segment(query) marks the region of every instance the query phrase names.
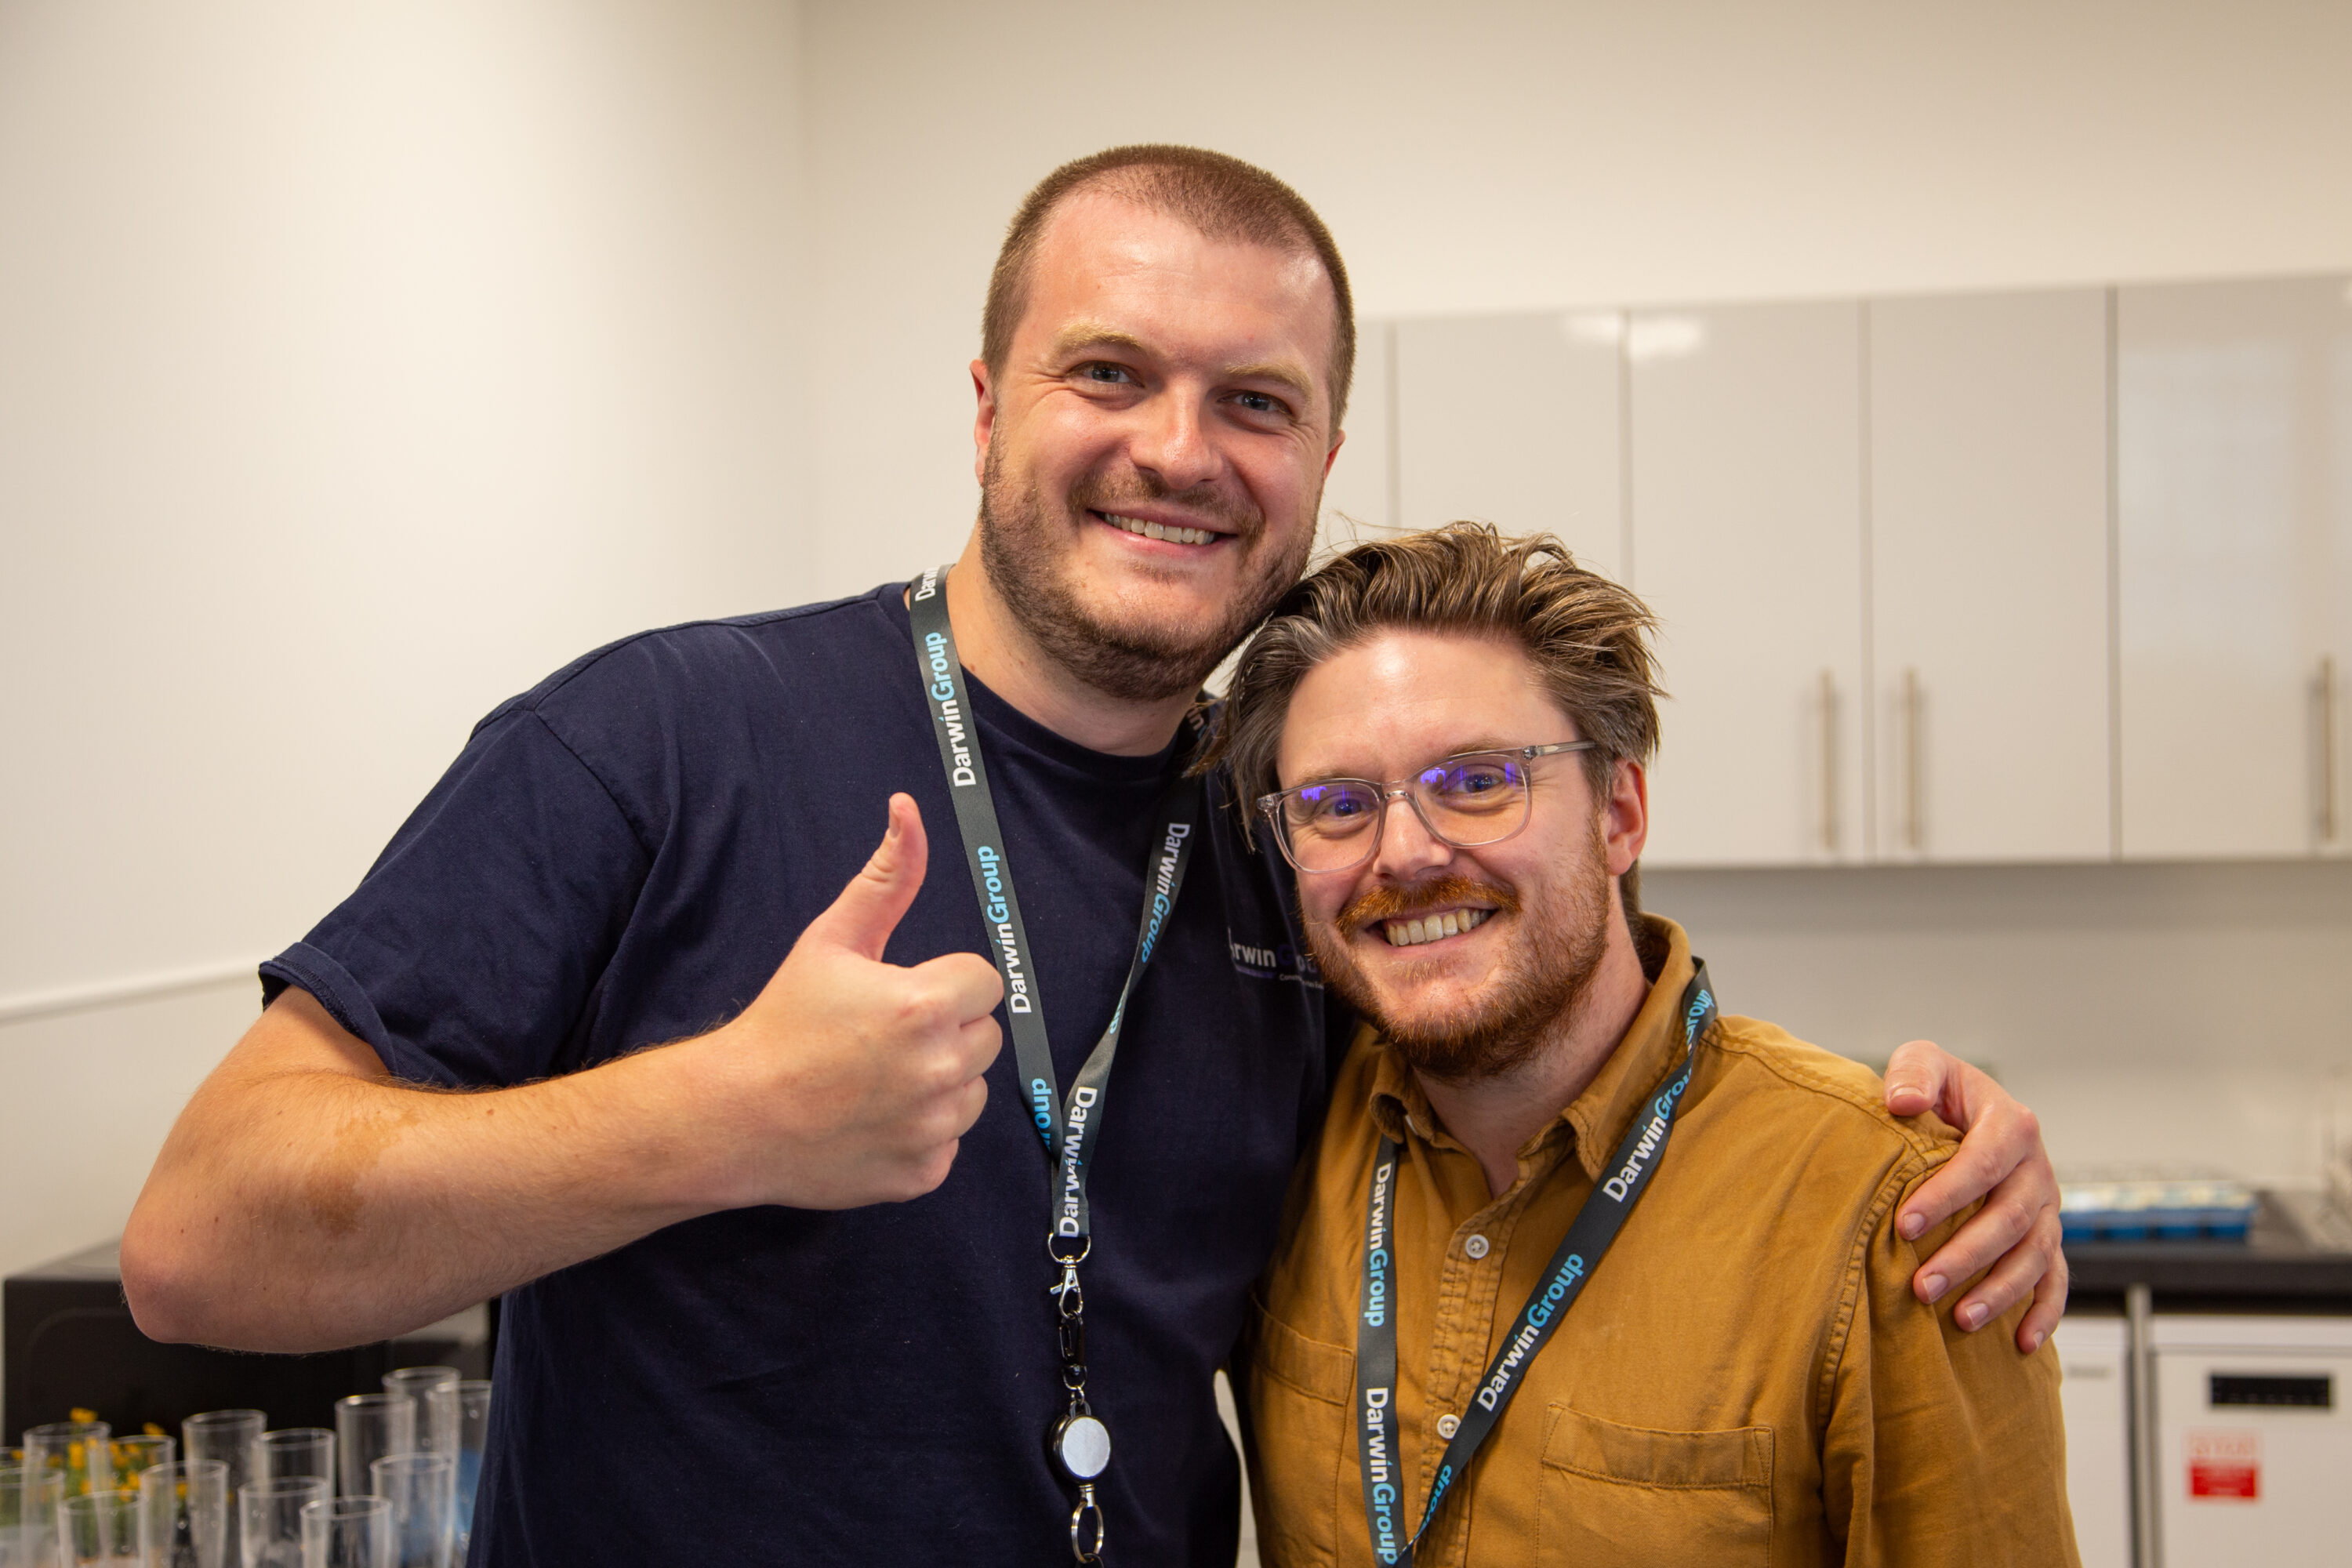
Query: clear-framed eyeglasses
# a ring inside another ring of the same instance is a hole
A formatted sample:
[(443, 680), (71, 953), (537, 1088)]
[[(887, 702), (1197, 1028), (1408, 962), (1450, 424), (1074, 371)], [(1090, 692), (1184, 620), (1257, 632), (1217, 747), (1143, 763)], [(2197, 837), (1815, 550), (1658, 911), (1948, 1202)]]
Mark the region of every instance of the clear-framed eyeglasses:
[(1386, 811), (1391, 800), (1406, 799), (1432, 837), (1454, 847), (1474, 848), (1506, 840), (1524, 829), (1531, 815), (1532, 785), (1529, 764), (1539, 757), (1593, 750), (1598, 742), (1585, 740), (1448, 755), (1406, 779), (1384, 783), (1353, 778), (1318, 779), (1260, 797), (1257, 803), (1286, 859), (1303, 874), (1352, 870), (1373, 858), (1382, 838)]

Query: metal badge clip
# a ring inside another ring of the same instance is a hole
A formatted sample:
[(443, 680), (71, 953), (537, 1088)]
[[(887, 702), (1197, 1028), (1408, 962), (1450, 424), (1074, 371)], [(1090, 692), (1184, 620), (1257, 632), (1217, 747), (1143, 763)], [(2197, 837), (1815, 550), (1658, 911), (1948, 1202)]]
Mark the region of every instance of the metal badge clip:
[[(1081, 1483), (1078, 1488), (1080, 1501), (1071, 1516), (1070, 1537), (1074, 1558), (1079, 1564), (1099, 1563), (1105, 1539), (1105, 1528), (1101, 1511), (1096, 1501), (1092, 1483)], [(1087, 1526), (1091, 1517), (1091, 1531)]]

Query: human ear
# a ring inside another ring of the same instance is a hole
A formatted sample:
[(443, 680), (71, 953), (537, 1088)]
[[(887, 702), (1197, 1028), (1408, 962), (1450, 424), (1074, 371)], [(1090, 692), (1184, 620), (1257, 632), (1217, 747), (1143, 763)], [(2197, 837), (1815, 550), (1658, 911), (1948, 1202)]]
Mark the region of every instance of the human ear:
[(976, 395), (977, 405), (973, 435), (975, 444), (974, 478), (984, 481), (987, 458), (992, 437), (995, 408), (989, 368), (984, 361), (976, 359), (970, 363), (969, 369)]
[(1622, 876), (1638, 862), (1646, 841), (1647, 825), (1646, 773), (1641, 762), (1621, 758), (1612, 763), (1608, 796), (1602, 806), (1602, 826), (1609, 875)]

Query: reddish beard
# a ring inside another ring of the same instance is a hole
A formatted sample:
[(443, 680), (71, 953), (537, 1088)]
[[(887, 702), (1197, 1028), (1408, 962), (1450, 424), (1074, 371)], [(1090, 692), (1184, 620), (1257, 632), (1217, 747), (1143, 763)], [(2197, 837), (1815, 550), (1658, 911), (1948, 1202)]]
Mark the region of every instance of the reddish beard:
[[(1523, 1064), (1577, 1008), (1598, 971), (1605, 949), (1610, 904), (1604, 846), (1596, 819), (1591, 853), (1559, 886), (1556, 894), (1526, 910), (1513, 890), (1456, 876), (1404, 887), (1375, 887), (1351, 900), (1329, 923), (1303, 920), (1308, 944), (1326, 981), (1417, 1070), (1442, 1079), (1464, 1083), (1500, 1076)], [(1402, 918), (1415, 910), (1467, 904), (1495, 906), (1498, 919), (1516, 915), (1507, 930), (1512, 945), (1498, 966), (1502, 976), (1479, 995), (1444, 1016), (1416, 1016), (1387, 1002), (1353, 950), (1359, 934), (1377, 921)]]

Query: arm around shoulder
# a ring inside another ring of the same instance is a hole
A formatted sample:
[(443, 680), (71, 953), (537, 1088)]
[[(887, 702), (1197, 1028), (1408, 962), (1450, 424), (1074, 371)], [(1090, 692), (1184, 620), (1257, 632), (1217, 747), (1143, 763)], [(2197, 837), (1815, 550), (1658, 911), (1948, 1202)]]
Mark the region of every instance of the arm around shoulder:
[(2066, 1487), (2056, 1353), (2046, 1346), (2021, 1355), (2011, 1341), (2028, 1303), (2018, 1301), (1992, 1332), (1963, 1333), (1941, 1312), (1916, 1300), (1910, 1282), (1920, 1262), (1968, 1218), (1965, 1211), (1908, 1242), (1895, 1228), (1898, 1202), (1930, 1173), (1924, 1162), (1912, 1159), (1889, 1176), (1855, 1252), (1846, 1322), (1823, 1373), (1823, 1491), (1831, 1528), (1843, 1536), (1847, 1564), (2076, 1565)]

